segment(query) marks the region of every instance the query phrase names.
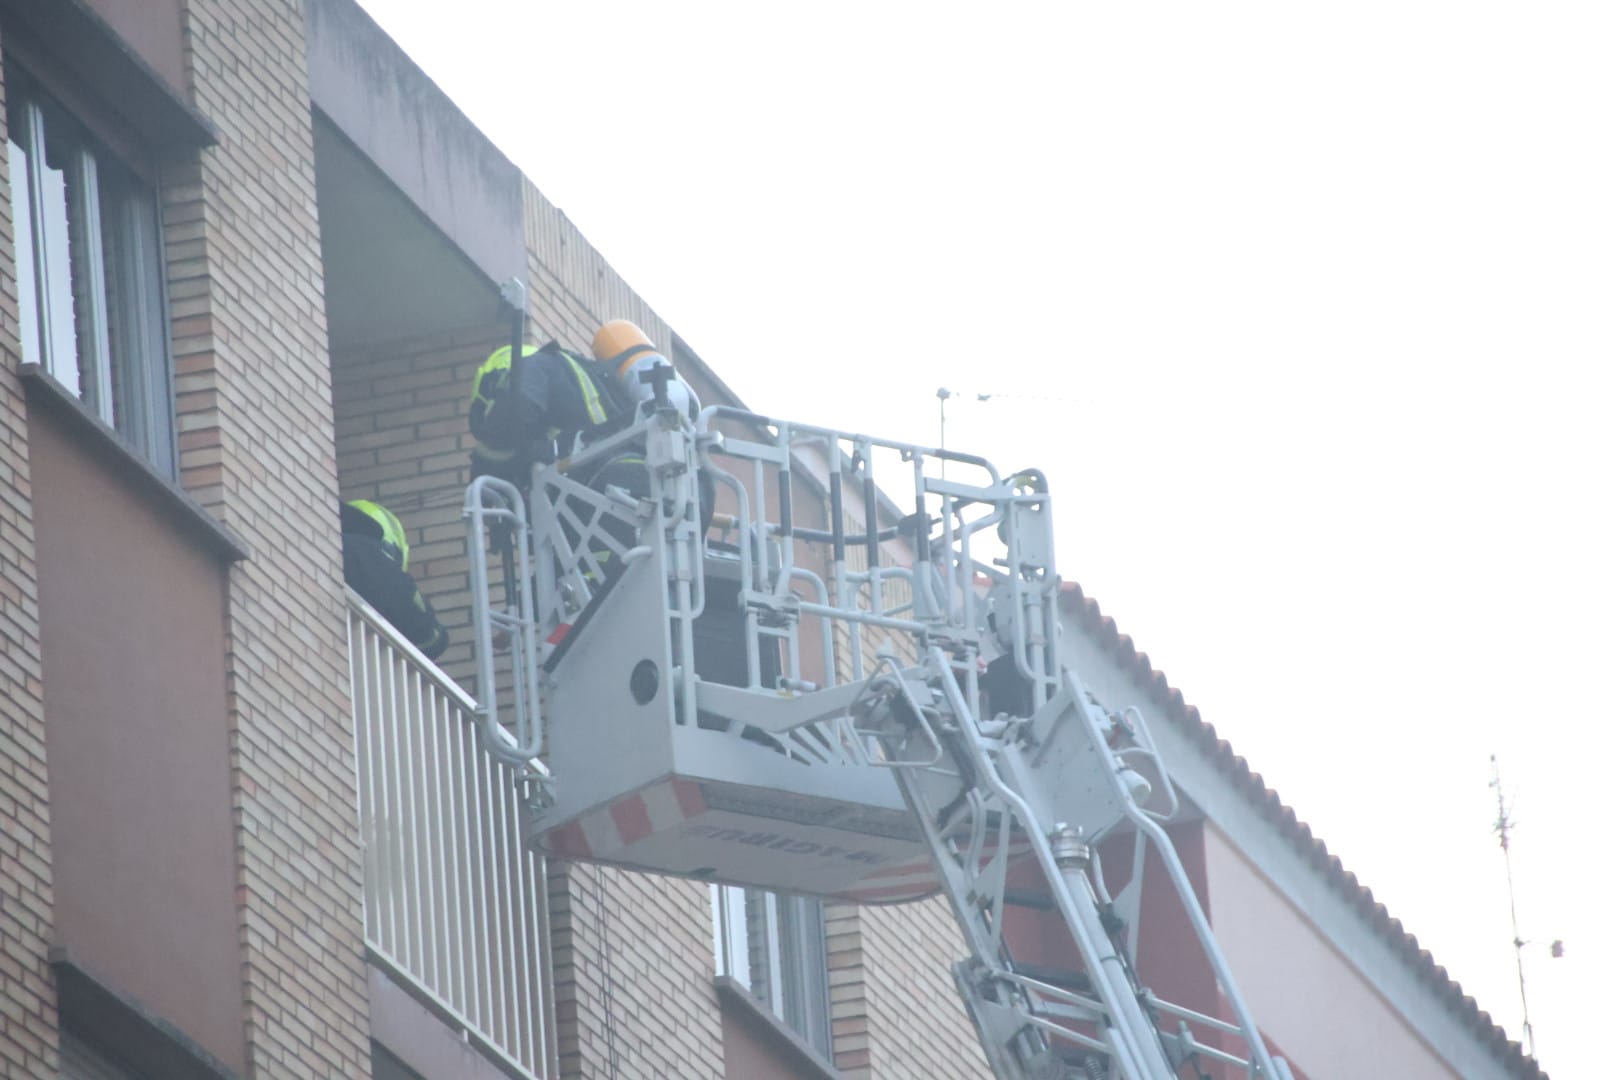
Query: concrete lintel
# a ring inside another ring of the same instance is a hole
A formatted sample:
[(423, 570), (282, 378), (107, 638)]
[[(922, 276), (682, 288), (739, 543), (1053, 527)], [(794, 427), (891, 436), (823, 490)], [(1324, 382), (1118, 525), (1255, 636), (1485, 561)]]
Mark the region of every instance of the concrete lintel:
[(311, 0), (304, 6), (311, 101), (492, 283), (527, 274), (520, 172), (373, 20), (352, 0)]

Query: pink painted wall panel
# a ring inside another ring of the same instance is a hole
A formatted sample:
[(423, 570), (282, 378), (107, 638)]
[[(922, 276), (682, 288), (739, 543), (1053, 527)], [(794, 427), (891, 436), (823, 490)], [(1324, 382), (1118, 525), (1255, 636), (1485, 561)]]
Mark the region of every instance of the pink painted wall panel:
[(124, 41), (129, 48), (135, 53), (175, 90), (183, 93), (186, 88), (183, 54), (181, 0), (87, 0), (87, 6), (96, 12)]
[(1264, 1034), (1312, 1080), (1363, 1080), (1368, 1077), (1399, 1077), (1403, 1080), (1458, 1080), (1462, 1079), (1281, 893), (1280, 894), (1217, 828), (1206, 827), (1204, 848), (1211, 921), (1238, 985)]

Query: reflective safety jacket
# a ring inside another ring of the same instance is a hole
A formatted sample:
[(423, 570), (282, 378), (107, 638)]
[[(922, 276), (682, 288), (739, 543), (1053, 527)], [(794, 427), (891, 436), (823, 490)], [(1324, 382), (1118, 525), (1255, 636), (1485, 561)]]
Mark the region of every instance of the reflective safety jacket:
[(599, 372), (598, 365), (551, 342), (541, 348), (525, 347), (516, 364), (512, 362), (510, 345), (496, 349), (475, 373), (469, 411), (469, 424), (477, 445), (474, 451), (474, 475), (492, 472), (521, 483), (534, 462), (554, 460), (561, 440), (564, 453), (571, 451), (575, 436), (605, 430), (628, 411), (622, 388)]
[(344, 581), (427, 657), (435, 660), (449, 645), (449, 636), (408, 571), (409, 548), (404, 529), (395, 515), (379, 504), (365, 500), (354, 500), (341, 506)]

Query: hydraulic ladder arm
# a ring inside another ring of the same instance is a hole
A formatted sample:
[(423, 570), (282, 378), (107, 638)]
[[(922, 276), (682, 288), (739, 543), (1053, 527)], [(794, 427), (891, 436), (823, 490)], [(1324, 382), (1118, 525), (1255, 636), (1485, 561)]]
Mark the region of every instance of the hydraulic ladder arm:
[[(1243, 1003), (1169, 837), (1156, 819), (1139, 804), (1149, 785), (1109, 741), (1138, 740), (1126, 753), (1160, 765), (1144, 726), (1105, 714), (1071, 672), (1063, 672), (1063, 690), (1028, 718), (979, 722), (960, 691), (958, 668), (935, 646), (921, 669), (874, 680), (858, 707), (858, 730), (876, 746), (874, 761), (889, 764), (927, 842), (947, 900), (969, 946), (969, 955), (955, 967), (954, 977), (992, 1066), (1002, 1080), (1073, 1077), (1157, 1080), (1203, 1075), (1220, 1063), (1239, 1070), (1232, 1075), (1290, 1080), (1286, 1062), (1272, 1058)], [(1128, 829), (1158, 854), (1233, 1017), (1222, 1020), (1160, 1000), (1137, 981), (1117, 906), (1107, 897), (1095, 842)], [(1016, 902), (1008, 871), (1016, 861), (1034, 862), (1047, 896), (1083, 962), (1082, 984), (1030, 972), (1012, 959), (1002, 936), (1007, 905)], [(942, 775), (962, 783), (945, 801)]]
[[(1292, 1080), (1285, 1060), (1271, 1055), (1237, 988), (1163, 822), (1177, 814), (1175, 789), (1139, 712), (1108, 713), (1061, 663), (1049, 495), (1035, 472), (1004, 479), (980, 459), (714, 407), (694, 426), (666, 409), (585, 452), (587, 459), (632, 451), (648, 465), (646, 494), (577, 483), (563, 464), (538, 467), (528, 492), (482, 480), (467, 493), (482, 718), (507, 755), (547, 749), (552, 779), (535, 787), (527, 833), (542, 850), (640, 868), (869, 903), (944, 894), (969, 948), (953, 976), (998, 1080)], [(1216, 1015), (1161, 999), (1138, 976), (1142, 891), (1149, 857), (1162, 869), (1195, 944), (1183, 961), (1210, 973)], [(707, 470), (728, 500), (737, 660), (728, 679), (704, 674), (698, 619), (717, 613), (707, 570), (716, 558), (698, 516), (698, 471)], [(1037, 908), (1079, 958), (1063, 973), (1023, 963), (1008, 935), (1013, 912)], [(514, 528), (524, 583), (500, 608), (484, 573), (486, 522)], [(980, 648), (993, 636), (1015, 675), (1018, 706), (981, 689)], [(498, 708), (495, 632), (509, 637), (511, 725)], [(876, 491), (880, 467), (886, 480), (911, 476), (912, 502), (904, 515)], [(1103, 847), (1129, 853), (1129, 880), (1104, 872)], [(813, 484), (802, 477), (807, 461), (823, 470)], [(987, 604), (1002, 624), (989, 633)]]

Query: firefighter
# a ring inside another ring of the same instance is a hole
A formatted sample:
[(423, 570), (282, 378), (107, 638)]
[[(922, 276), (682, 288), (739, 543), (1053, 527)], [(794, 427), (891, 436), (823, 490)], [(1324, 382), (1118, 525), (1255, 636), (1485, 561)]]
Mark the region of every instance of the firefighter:
[(516, 365), (512, 363), (510, 345), (495, 349), (475, 373), (469, 411), (469, 424), (476, 443), (473, 453), (473, 476), (492, 473), (525, 486), (528, 472), (533, 463), (555, 460), (560, 440), (565, 453), (571, 450), (575, 435), (597, 431), (628, 406), (617, 381), (607, 380), (595, 364), (552, 341), (541, 347), (525, 346)]
[(340, 507), (345, 582), (428, 658), (435, 659), (448, 647), (449, 636), (408, 571), (409, 546), (403, 527), (396, 516), (381, 505), (367, 500), (351, 500)]
[[(665, 400), (694, 422), (700, 406), (697, 396), (638, 326), (626, 320), (613, 320), (600, 327), (591, 346), (594, 362), (551, 342), (539, 348), (525, 347), (516, 366), (511, 362), (511, 346), (498, 347), (475, 373), (468, 422), (477, 444), (473, 452), (473, 475), (494, 474), (526, 488), (531, 465), (555, 460), (634, 421), (644, 405), (657, 400), (659, 382), (663, 383)], [(599, 490), (612, 485), (639, 499), (651, 493), (645, 463), (637, 454), (625, 454), (570, 474), (574, 480)], [(713, 513), (713, 479), (700, 473), (700, 514), (705, 529)], [(661, 366), (669, 372), (660, 379), (642, 378)]]

